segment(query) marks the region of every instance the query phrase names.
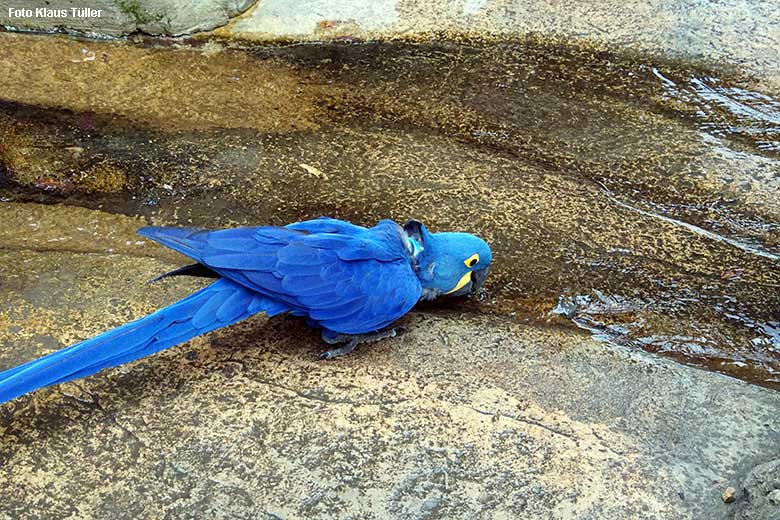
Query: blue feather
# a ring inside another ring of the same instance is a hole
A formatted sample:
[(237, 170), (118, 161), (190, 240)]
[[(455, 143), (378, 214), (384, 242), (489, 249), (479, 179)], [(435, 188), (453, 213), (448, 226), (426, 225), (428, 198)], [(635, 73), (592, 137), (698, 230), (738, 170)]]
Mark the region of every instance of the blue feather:
[(276, 256), (263, 255), (251, 253), (227, 252), (215, 252), (210, 250), (206, 255), (200, 255), (198, 260), (205, 265), (215, 270), (220, 269), (251, 270), (258, 270), (271, 269), (276, 265), (277, 261)]
[(227, 236), (221, 235), (209, 237), (208, 242), (208, 246), (215, 250), (233, 251), (245, 253), (256, 252), (264, 249), (265, 244), (257, 240), (253, 237), (246, 236), (244, 232), (239, 236)]
[(231, 295), (224, 299), (216, 312), (216, 317), (219, 321), (227, 323), (231, 322), (238, 318), (246, 312), (253, 299), (253, 295), (251, 291), (245, 290), (240, 291), (236, 291)]
[(268, 245), (285, 245), (289, 243), (292, 236), (300, 236), (302, 233), (285, 228), (263, 227), (258, 228), (254, 228), (254, 239), (260, 243)]
[(486, 244), (475, 237), (463, 234), (429, 234), (420, 223), (421, 236), (415, 257), (410, 256), (404, 231), (393, 221), (382, 221), (371, 229), (329, 218), (320, 218), (283, 227), (247, 227), (213, 231), (196, 228), (145, 227), (138, 233), (187, 256), (223, 277), (211, 285), (153, 314), (52, 354), (0, 373), (0, 403), (35, 389), (89, 375), (103, 369), (132, 361), (261, 312), (271, 316), (284, 313), (305, 317), (310, 325), (324, 328), (328, 333), (363, 334), (383, 329), (408, 312), (420, 298), (424, 287), (416, 272), (441, 260), (449, 250), (456, 251), (443, 280), (436, 280), (437, 275), (423, 281), (428, 289), (434, 281), (442, 286), (436, 289), (452, 287), (463, 275), (464, 260), (477, 251), (488, 265), (492, 255)]
[(303, 231), (310, 233), (323, 233), (332, 234), (337, 233), (349, 236), (356, 236), (368, 230), (364, 227), (355, 225), (348, 222), (327, 217), (319, 217), (319, 218), (307, 221), (291, 224), (285, 227), (288, 229)]
[(320, 321), (332, 321), (340, 318), (344, 318), (355, 314), (359, 309), (363, 307), (368, 299), (368, 296), (360, 296), (340, 304), (332, 305), (321, 308), (312, 308), (308, 313), (310, 318)]
[[(248, 308), (241, 309), (241, 303), (248, 304), (253, 301), (253, 293), (244, 287), (226, 279), (222, 279), (184, 299), (143, 318), (7, 371), (0, 374), (0, 403), (40, 388), (93, 374), (103, 369), (132, 361), (180, 343), (193, 337), (243, 319), (250, 315)], [(230, 302), (229, 312), (220, 319), (216, 314), (226, 302)], [(264, 309), (262, 305), (254, 305), (253, 313)], [(276, 303), (273, 312), (278, 314), (279, 308)]]

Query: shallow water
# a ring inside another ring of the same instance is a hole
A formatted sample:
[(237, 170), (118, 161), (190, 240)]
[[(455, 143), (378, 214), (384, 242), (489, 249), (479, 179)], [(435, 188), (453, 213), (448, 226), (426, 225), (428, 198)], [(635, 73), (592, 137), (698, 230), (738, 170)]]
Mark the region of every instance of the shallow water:
[[(369, 225), (381, 218), (418, 218), (434, 229), (459, 229), (479, 233), (491, 243), (497, 259), (482, 302), (453, 303), (478, 312), (506, 314), (545, 326), (578, 326), (609, 342), (651, 351), (768, 386), (780, 387), (780, 100), (752, 88), (749, 78), (724, 77), (677, 63), (659, 63), (582, 48), (554, 46), (541, 42), (305, 45), (278, 47), (242, 47), (232, 43), (148, 41), (141, 46), (0, 34), (0, 65), (10, 73), (0, 81), (0, 151), (3, 200), (40, 205), (62, 203), (139, 216), (157, 224), (219, 226), (289, 222), (325, 214)], [(53, 242), (68, 229), (52, 229)], [(20, 268), (6, 263), (0, 273)]]

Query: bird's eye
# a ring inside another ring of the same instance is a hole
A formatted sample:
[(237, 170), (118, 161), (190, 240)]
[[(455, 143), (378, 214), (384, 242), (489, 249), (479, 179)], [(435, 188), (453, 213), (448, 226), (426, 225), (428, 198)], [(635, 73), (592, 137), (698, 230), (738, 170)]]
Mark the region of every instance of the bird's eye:
[(475, 253), (475, 254), (471, 256), (467, 259), (464, 262), (465, 265), (470, 268), (474, 267), (479, 261), (479, 255)]

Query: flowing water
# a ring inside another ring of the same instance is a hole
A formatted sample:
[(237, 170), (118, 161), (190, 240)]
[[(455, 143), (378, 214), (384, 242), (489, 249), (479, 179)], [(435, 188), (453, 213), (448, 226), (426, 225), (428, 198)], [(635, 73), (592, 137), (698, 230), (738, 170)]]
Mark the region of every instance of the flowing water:
[[(381, 218), (418, 218), (435, 230), (458, 229), (481, 234), (494, 248), (495, 265), (481, 302), (455, 302), (476, 312), (507, 315), (541, 326), (583, 328), (607, 342), (650, 351), (767, 386), (780, 387), (780, 98), (759, 91), (750, 79), (688, 65), (543, 42), (336, 43), (327, 45), (247, 46), (231, 42), (149, 40), (143, 43), (101, 42), (0, 34), (0, 192), (7, 215), (24, 205), (66, 204), (143, 217), (156, 224), (212, 226), (280, 224), (325, 214), (368, 225)], [(23, 238), (3, 246), (5, 275), (21, 267), (13, 262), (27, 246)], [(80, 224), (69, 221), (50, 230), (53, 244)], [(131, 252), (135, 244), (117, 244)]]

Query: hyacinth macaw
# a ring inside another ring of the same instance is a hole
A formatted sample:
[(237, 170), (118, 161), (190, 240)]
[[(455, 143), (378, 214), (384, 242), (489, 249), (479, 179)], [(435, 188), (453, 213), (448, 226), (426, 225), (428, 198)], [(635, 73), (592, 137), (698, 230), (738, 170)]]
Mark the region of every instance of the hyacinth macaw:
[(385, 219), (371, 229), (324, 217), (280, 227), (247, 227), (217, 230), (171, 227), (144, 227), (138, 233), (193, 259), (197, 262), (165, 274), (158, 278), (181, 275), (217, 278), (212, 284), (152, 314), (56, 352), (0, 373), (0, 404), (37, 389), (91, 375), (103, 369), (130, 362), (262, 312), (270, 316), (286, 313), (305, 317), (310, 326), (321, 328), (325, 343), (338, 346), (321, 354), (327, 360), (350, 352), (359, 344), (397, 335), (397, 328), (389, 327), (422, 299), (433, 299), (441, 295), (468, 296), (478, 291), (487, 276), (493, 256), (487, 243), (474, 235), (453, 232), (431, 233), (419, 221), (411, 220), (404, 227)]

